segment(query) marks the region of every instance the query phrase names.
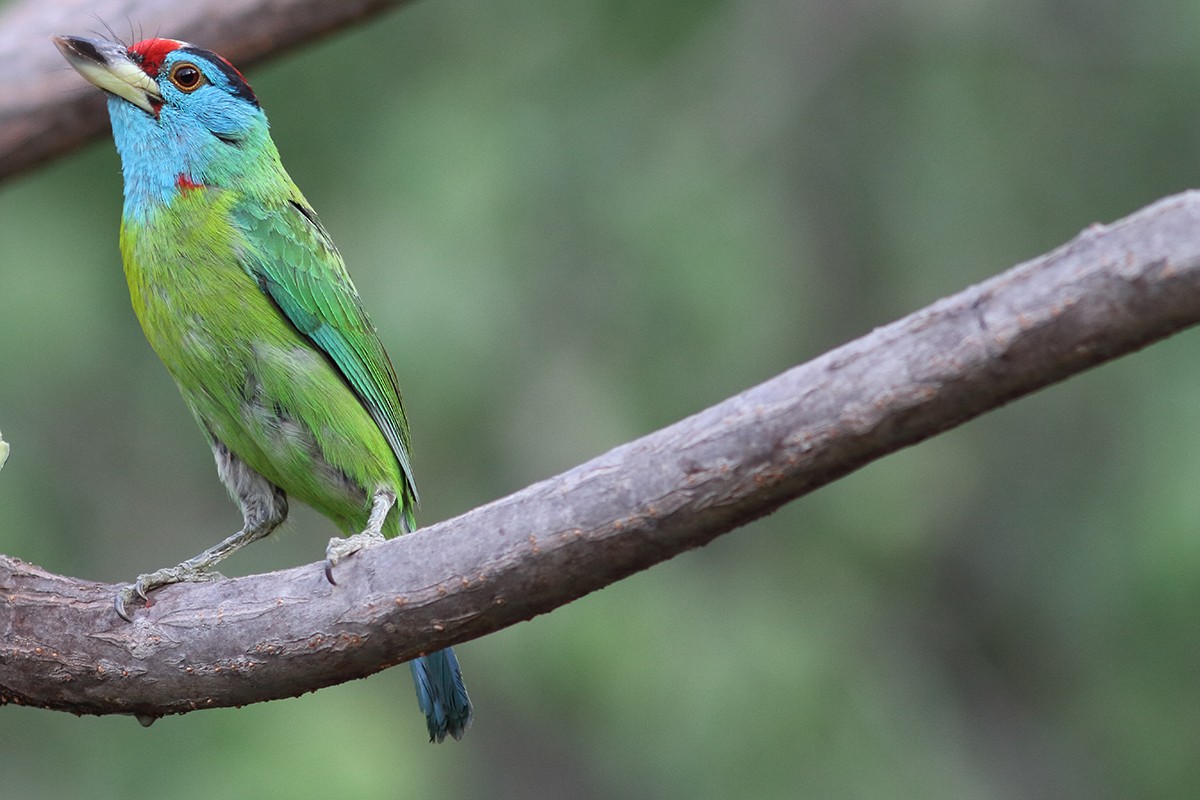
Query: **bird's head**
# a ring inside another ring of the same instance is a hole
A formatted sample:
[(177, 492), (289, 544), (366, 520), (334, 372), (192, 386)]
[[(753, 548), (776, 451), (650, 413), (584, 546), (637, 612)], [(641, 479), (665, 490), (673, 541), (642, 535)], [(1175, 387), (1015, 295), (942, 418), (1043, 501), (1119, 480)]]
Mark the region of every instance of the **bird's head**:
[(144, 200), (170, 201), (173, 190), (190, 185), (225, 185), (248, 178), (245, 171), (265, 159), (277, 163), (277, 156), (270, 142), (266, 119), (248, 82), (232, 64), (218, 54), (174, 39), (152, 38), (127, 46), (120, 43), (59, 34), (51, 38), (66, 59), (85, 79), (106, 92), (114, 136), (126, 176), (126, 197), (132, 192)]

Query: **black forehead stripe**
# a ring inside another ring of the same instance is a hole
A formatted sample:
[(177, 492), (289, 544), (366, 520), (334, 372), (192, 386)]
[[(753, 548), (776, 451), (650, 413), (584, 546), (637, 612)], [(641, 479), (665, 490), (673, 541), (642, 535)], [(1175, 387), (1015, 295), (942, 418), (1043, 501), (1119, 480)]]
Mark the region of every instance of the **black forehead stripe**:
[(252, 89), (241, 74), (224, 59), (211, 51), (196, 47), (181, 47), (177, 52), (188, 53), (203, 59), (207, 63), (212, 65), (223, 74), (228, 84), (230, 93), (259, 106), (258, 101)]

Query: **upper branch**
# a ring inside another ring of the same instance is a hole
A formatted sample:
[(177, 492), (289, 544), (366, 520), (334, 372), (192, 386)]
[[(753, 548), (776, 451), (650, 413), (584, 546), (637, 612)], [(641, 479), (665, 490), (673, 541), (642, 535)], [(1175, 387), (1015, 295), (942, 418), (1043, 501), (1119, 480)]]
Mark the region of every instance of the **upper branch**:
[(1200, 322), (1200, 192), (1169, 197), (1110, 227), (1093, 226), (1067, 245), (883, 327), (702, 412), (505, 498), (355, 556), (344, 564), (338, 586), (328, 586), (319, 564), (217, 583), (174, 585), (153, 594), (154, 603), (126, 625), (112, 611), (113, 587), (55, 576), (14, 559), (0, 557), (0, 700), (89, 713), (132, 712), (152, 716), (278, 698), (358, 677), (422, 653), (480, 636), (549, 610), (716, 537), (900, 447), (925, 439), (1001, 404)]
[(111, 25), (117, 34), (130, 38), (158, 35), (190, 40), (221, 53), (242, 66), (249, 66), (279, 52), (406, 2), (401, 0), (196, 0), (185, 4), (167, 0), (95, 0), (87, 4), (20, 0), (0, 11), (0, 84), (0, 180), (78, 146), (103, 130), (106, 123), (102, 96), (67, 67), (47, 37), (57, 33), (80, 33)]

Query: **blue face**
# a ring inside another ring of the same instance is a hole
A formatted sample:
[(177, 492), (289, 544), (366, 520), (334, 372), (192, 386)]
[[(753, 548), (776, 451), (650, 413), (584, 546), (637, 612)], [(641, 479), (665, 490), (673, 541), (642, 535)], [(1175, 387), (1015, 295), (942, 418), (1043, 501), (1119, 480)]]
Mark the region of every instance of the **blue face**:
[(161, 101), (151, 101), (158, 114), (150, 114), (118, 96), (110, 96), (108, 104), (113, 130), (125, 177), (125, 217), (143, 219), (157, 208), (171, 202), (183, 188), (199, 186), (226, 187), (246, 183), (247, 171), (276, 158), (268, 135), (266, 119), (248, 83), (227, 61), (208, 51), (171, 40), (149, 40), (129, 48), (129, 57), (150, 75), (158, 85)]
[(170, 51), (163, 60), (156, 77), (163, 99), (158, 122), (163, 125), (197, 123), (217, 138), (229, 144), (234, 144), (247, 136), (262, 115), (257, 99), (243, 77), (223, 59), (209, 52), (189, 45)]

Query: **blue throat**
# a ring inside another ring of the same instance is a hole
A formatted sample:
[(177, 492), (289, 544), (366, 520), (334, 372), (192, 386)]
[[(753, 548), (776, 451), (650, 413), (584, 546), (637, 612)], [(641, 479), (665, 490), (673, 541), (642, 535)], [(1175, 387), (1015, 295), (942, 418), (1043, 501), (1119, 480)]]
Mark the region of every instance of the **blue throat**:
[(246, 166), (264, 158), (268, 164), (278, 165), (278, 157), (270, 141), (266, 117), (259, 108), (248, 103), (215, 104), (211, 115), (183, 114), (165, 105), (157, 119), (119, 98), (109, 96), (108, 107), (116, 148), (121, 158), (124, 181), (124, 219), (144, 222), (151, 212), (171, 202), (180, 192), (180, 179), (199, 185), (232, 185), (245, 175)]

